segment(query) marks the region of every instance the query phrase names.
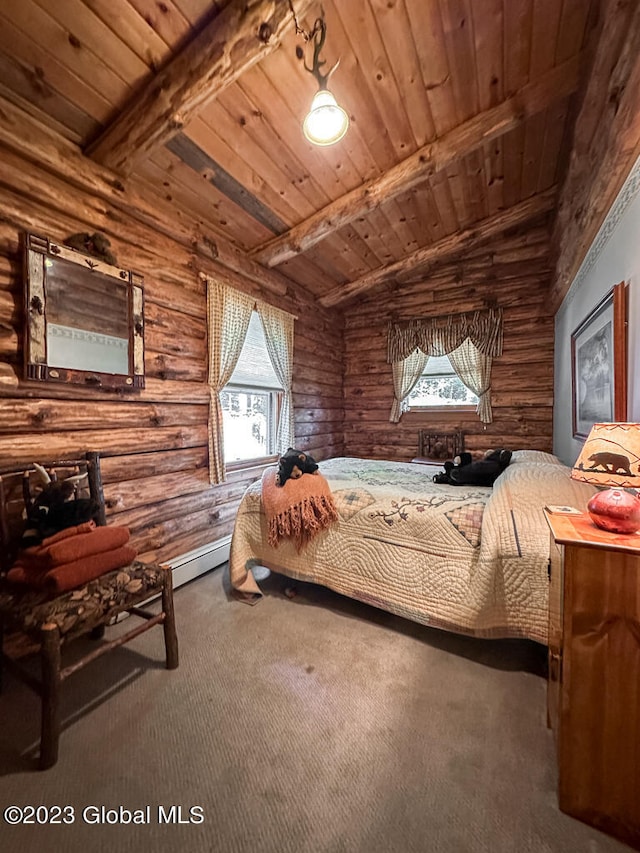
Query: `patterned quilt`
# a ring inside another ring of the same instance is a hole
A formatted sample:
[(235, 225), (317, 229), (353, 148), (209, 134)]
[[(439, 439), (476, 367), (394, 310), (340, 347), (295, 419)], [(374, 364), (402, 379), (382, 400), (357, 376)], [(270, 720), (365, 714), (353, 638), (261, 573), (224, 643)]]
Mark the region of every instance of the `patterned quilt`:
[(510, 465), (491, 488), (452, 486), (432, 483), (433, 470), (417, 464), (337, 457), (320, 464), (331, 488), (340, 519), (318, 536), (299, 554), (288, 540), (275, 549), (268, 546), (259, 481), (248, 488), (239, 507), (231, 546), (230, 573), (232, 586), (246, 597), (258, 598), (261, 594), (250, 570), (258, 564), (294, 578), (317, 583), (354, 598), (415, 621), (454, 632), (483, 637), (525, 637), (546, 644), (547, 632), (549, 530), (541, 510), (546, 503), (568, 503), (583, 509), (595, 489), (569, 479), (569, 470), (550, 454), (533, 451), (515, 451)]

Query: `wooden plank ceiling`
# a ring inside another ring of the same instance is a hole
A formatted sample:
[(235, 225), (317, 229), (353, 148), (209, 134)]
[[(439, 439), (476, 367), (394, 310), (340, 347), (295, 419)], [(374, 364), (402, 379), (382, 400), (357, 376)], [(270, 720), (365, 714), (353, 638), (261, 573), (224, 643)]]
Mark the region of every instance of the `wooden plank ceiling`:
[[(300, 128), (317, 85), (295, 56), (304, 39), (296, 33), (288, 0), (32, 0), (4, 0), (0, 7), (0, 94), (79, 146), (98, 163), (151, 184), (170, 204), (181, 207), (266, 269), (265, 276), (282, 274), (326, 305), (345, 305), (358, 296), (428, 276), (438, 263), (451, 263), (472, 245), (508, 231), (551, 225), (570, 150), (572, 125), (598, 25), (600, 0), (322, 0), (328, 34), (323, 55), (329, 66), (341, 58), (329, 86), (352, 119), (346, 138), (334, 146), (320, 149), (305, 141)], [(293, 0), (299, 24), (308, 31), (321, 11), (321, 3)]]

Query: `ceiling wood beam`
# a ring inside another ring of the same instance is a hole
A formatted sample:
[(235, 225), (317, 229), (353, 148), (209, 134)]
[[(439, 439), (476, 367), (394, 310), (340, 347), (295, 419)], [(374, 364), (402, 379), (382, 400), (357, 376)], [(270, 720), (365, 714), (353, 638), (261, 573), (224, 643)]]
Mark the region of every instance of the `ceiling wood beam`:
[(301, 287), (283, 275), (261, 266), (219, 234), (181, 208), (166, 201), (149, 185), (137, 179), (122, 179), (112, 171), (85, 157), (77, 146), (43, 125), (15, 105), (0, 96), (0, 144), (17, 153), (64, 181), (103, 200), (108, 204), (190, 249), (194, 257), (194, 274), (201, 270), (210, 275), (221, 275), (234, 282), (248, 279), (265, 291), (279, 296), (292, 295)]
[(569, 96), (577, 89), (584, 56), (577, 55), (526, 86), (500, 104), (475, 116), (432, 142), (425, 145), (380, 177), (369, 181), (342, 196), (288, 231), (252, 251), (249, 255), (263, 265), (272, 267), (303, 253), (339, 229), (377, 207), (440, 172), (482, 145), (517, 127), (552, 104)]
[[(96, 161), (122, 175), (129, 175), (137, 163), (147, 158), (187, 124), (202, 106), (216, 97), (244, 72), (278, 47), (283, 36), (294, 22), (288, 2), (284, 0), (233, 0), (169, 61), (160, 72), (151, 77), (139, 93), (84, 152)], [(302, 17), (315, 0), (296, 0), (296, 16)]]
[(553, 187), (491, 217), (485, 219), (467, 229), (444, 238), (431, 245), (419, 249), (399, 261), (380, 267), (349, 283), (335, 288), (318, 300), (325, 307), (332, 307), (371, 290), (377, 286), (414, 267), (429, 264), (437, 264), (448, 261), (462, 251), (477, 247), (494, 236), (512, 227), (520, 225), (553, 209), (557, 199), (557, 188)]

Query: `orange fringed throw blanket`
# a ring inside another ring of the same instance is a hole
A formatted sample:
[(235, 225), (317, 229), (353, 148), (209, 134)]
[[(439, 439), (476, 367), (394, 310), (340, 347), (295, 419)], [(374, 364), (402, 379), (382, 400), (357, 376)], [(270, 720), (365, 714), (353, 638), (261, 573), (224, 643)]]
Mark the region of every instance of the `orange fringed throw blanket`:
[(281, 488), (275, 483), (277, 469), (268, 467), (262, 475), (262, 501), (268, 525), (268, 542), (271, 547), (277, 548), (282, 538), (291, 538), (299, 551), (316, 535), (339, 518), (328, 483), (322, 473), (304, 474), (297, 479), (290, 479)]

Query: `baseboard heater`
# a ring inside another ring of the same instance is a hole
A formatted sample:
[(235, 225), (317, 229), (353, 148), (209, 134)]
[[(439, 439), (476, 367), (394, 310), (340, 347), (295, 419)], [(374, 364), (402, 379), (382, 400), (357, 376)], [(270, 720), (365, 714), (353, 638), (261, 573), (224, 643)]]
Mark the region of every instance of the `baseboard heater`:
[[(179, 556), (169, 561), (162, 561), (162, 565), (170, 566), (172, 570), (173, 589), (215, 568), (228, 560), (230, 551), (231, 534), (206, 545)], [(116, 616), (109, 624), (113, 625), (120, 622), (129, 616), (129, 612), (123, 611)], [(140, 608), (159, 598), (159, 593), (139, 604)]]
[(162, 562), (173, 569), (173, 584), (175, 588), (215, 568), (228, 560), (230, 551), (231, 535), (228, 535), (170, 560)]

